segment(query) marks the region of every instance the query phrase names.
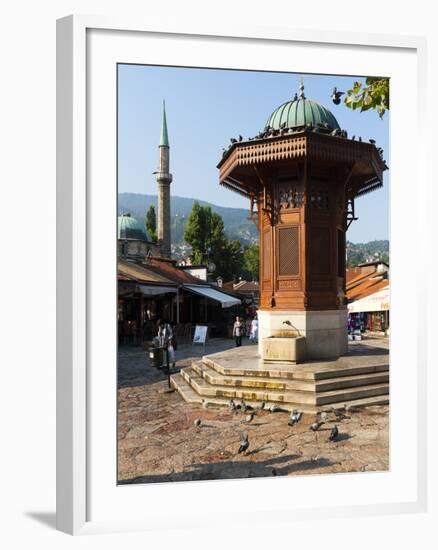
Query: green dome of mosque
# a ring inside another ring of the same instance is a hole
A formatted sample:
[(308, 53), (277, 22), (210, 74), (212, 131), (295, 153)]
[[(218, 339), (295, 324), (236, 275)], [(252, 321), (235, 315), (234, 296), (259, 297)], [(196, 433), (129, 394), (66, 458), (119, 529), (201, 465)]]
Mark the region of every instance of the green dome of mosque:
[(118, 217), (118, 239), (133, 239), (145, 241), (149, 241), (143, 224), (136, 218), (132, 217), (130, 213), (124, 213)]
[(295, 95), (294, 99), (286, 102), (281, 105), (271, 114), (266, 123), (265, 130), (272, 129), (277, 130), (283, 128), (291, 128), (309, 125), (316, 126), (323, 126), (332, 130), (341, 128), (334, 116), (329, 110), (319, 103), (313, 100), (306, 98), (304, 94), (304, 86), (301, 82), (300, 89), (300, 93)]

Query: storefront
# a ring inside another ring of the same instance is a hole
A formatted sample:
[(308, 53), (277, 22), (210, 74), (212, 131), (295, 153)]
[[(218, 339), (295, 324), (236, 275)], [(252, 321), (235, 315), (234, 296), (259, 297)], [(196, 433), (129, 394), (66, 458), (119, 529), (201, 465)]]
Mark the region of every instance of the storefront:
[[(160, 318), (173, 324), (178, 338), (182, 343), (191, 341), (196, 324), (208, 325), (210, 336), (226, 336), (230, 325), (234, 322), (235, 315), (241, 313), (241, 299), (235, 296), (202, 282), (186, 273), (174, 269), (174, 274), (166, 264), (166, 279), (162, 273), (158, 274), (156, 264), (153, 272), (149, 273), (148, 265), (130, 264), (120, 262), (118, 289), (118, 325), (119, 345), (140, 345), (145, 341), (151, 340), (156, 334), (157, 323)], [(174, 280), (169, 279), (173, 275)]]
[(349, 322), (349, 332), (354, 332), (354, 330), (367, 331), (372, 332), (387, 333), (390, 325), (390, 316), (389, 312), (390, 300), (389, 284), (386, 288), (362, 298), (348, 304)]

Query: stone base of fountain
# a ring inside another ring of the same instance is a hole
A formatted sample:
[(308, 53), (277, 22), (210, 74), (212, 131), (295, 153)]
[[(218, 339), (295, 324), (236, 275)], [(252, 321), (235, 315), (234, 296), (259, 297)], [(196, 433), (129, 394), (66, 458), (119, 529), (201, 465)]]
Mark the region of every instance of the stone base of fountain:
[(277, 330), (270, 336), (262, 339), (261, 346), (262, 356), (262, 360), (267, 363), (285, 363), (296, 364), (301, 363), (305, 360), (306, 354), (306, 339), (297, 332), (293, 330)]

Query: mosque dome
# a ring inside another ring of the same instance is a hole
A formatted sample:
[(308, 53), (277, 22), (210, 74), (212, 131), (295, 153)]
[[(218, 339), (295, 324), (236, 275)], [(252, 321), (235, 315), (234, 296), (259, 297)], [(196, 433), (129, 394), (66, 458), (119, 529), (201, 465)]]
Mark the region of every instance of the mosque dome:
[(274, 110), (266, 122), (265, 131), (269, 129), (277, 130), (283, 128), (291, 128), (305, 126), (310, 124), (313, 126), (323, 126), (332, 130), (341, 129), (334, 115), (325, 107), (316, 101), (306, 98), (304, 94), (304, 84), (301, 82), (299, 94), (295, 94), (294, 98), (284, 103)]
[(122, 213), (118, 218), (118, 239), (133, 239), (145, 241), (149, 241), (143, 224), (139, 220), (135, 218), (129, 213)]

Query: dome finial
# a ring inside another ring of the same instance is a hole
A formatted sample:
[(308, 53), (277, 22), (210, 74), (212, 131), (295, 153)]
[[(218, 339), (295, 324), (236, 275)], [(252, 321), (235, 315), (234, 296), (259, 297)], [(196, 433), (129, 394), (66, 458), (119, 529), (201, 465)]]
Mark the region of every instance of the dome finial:
[(301, 99), (305, 99), (304, 88), (304, 80), (302, 76), (300, 80), (299, 91), (299, 98)]

